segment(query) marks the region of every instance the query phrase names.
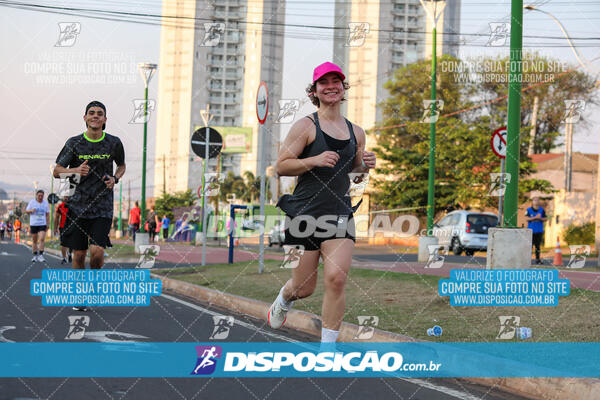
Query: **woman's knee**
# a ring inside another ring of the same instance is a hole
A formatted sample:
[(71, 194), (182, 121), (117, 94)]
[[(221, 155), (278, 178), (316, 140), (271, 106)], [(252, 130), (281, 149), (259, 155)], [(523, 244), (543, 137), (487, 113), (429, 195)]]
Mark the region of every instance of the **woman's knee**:
[(340, 292), (344, 290), (347, 279), (346, 278), (346, 274), (340, 273), (326, 275), (324, 279), (325, 289), (329, 291)]

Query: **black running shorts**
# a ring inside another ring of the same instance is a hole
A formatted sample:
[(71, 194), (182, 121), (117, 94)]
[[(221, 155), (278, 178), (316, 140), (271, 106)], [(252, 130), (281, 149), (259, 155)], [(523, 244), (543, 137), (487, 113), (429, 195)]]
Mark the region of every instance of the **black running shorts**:
[(72, 215), (70, 211), (61, 235), (61, 245), (76, 250), (87, 250), (90, 245), (95, 245), (104, 248), (111, 247), (109, 236), (112, 221), (108, 218), (79, 218)]
[(41, 226), (30, 226), (30, 233), (32, 234), (36, 234), (43, 231), (45, 232), (47, 230), (47, 226), (45, 225)]
[(290, 219), (286, 218), (285, 229), (285, 236), (284, 245), (301, 245), (305, 251), (309, 251), (320, 250), (321, 244), (325, 241), (335, 239), (350, 239), (355, 242), (355, 229), (353, 215), (348, 216), (337, 216), (337, 219), (330, 219), (327, 226), (319, 223), (309, 222), (310, 218), (297, 217)]

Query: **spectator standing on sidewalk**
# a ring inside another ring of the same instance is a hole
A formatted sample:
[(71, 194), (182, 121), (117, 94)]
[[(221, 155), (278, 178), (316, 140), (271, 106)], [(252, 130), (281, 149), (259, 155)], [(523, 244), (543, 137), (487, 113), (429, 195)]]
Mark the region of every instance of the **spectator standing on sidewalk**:
[(536, 256), (535, 264), (543, 264), (540, 258), (540, 247), (544, 237), (544, 223), (547, 219), (545, 211), (541, 206), (539, 197), (532, 197), (532, 206), (526, 209), (526, 219), (528, 223), (528, 228), (533, 230), (532, 240), (532, 244), (535, 249), (535, 258)]

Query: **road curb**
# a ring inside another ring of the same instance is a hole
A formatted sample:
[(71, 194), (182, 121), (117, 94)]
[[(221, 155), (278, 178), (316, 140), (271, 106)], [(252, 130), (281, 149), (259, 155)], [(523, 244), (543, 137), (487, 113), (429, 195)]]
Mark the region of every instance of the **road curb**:
[[(557, 378), (553, 377), (531, 378), (474, 378), (468, 377), (459, 379), (473, 383), (498, 388), (511, 393), (537, 400), (568, 399), (595, 400), (600, 392), (600, 379), (594, 378)], [(238, 313), (265, 320), (270, 304), (265, 302), (227, 293), (155, 274), (151, 274), (152, 278), (161, 280), (163, 289), (220, 307), (230, 309)], [(292, 310), (288, 313), (285, 326), (290, 329), (296, 330), (319, 338), (321, 333), (321, 319), (317, 315), (297, 310)], [(423, 342), (421, 340), (379, 329), (375, 329), (371, 342)], [(342, 321), (339, 337), (339, 342), (355, 342), (354, 337), (360, 326)]]

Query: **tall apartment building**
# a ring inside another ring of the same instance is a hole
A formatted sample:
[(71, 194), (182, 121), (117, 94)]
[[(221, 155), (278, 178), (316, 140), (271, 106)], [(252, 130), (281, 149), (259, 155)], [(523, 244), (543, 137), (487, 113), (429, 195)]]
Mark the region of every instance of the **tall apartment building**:
[[(213, 116), (210, 126), (244, 127), (252, 129), (251, 139), (244, 145), (247, 151), (238, 153), (222, 153), (222, 171), (233, 171), (237, 176), (248, 170), (257, 175), (259, 168), (259, 132), (256, 114), (256, 94), (260, 81), (266, 81), (269, 91), (271, 111), (281, 96), (283, 61), (283, 28), (285, 16), (285, 0), (198, 0), (194, 1), (171, 0), (163, 1), (162, 14), (180, 18), (164, 20), (161, 30), (160, 57), (158, 68), (157, 130), (156, 138), (154, 192), (157, 197), (164, 188), (169, 192), (191, 189), (195, 192), (202, 182), (202, 160), (192, 152), (190, 142), (193, 132), (204, 125), (200, 112), (208, 105)], [(265, 160), (267, 166), (275, 163), (277, 155), (276, 143), (279, 137), (279, 125), (274, 123), (264, 137), (267, 148)], [(215, 171), (217, 159), (211, 159), (208, 171)]]
[[(351, 88), (347, 94), (348, 102), (344, 105), (347, 118), (365, 129), (369, 129), (382, 119), (382, 113), (377, 105), (389, 95), (383, 86), (392, 76), (394, 70), (418, 60), (431, 57), (432, 25), (419, 0), (391, 0), (385, 1), (335, 0), (335, 26), (347, 28), (334, 37), (334, 61), (342, 66), (348, 77)], [(442, 35), (443, 32), (458, 33), (460, 26), (460, 0), (447, 0), (445, 8), (437, 24), (437, 54), (458, 54), (458, 35)], [(349, 24), (354, 31), (348, 30)], [(374, 144), (371, 139), (368, 144)], [(361, 29), (365, 35), (360, 34)]]

